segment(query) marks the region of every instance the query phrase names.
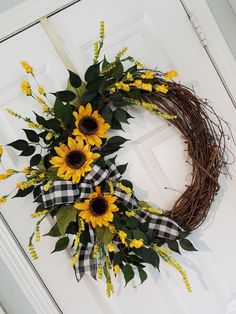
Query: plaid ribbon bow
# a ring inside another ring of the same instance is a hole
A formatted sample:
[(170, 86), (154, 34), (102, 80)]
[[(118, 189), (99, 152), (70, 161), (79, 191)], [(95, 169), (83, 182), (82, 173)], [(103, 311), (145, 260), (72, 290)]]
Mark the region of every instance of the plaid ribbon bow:
[[(41, 186), (43, 203), (45, 208), (51, 207), (56, 205), (69, 204), (88, 198), (90, 194), (94, 191), (95, 186), (99, 185), (105, 180), (118, 180), (121, 176), (116, 166), (111, 161), (106, 161), (104, 169), (97, 165), (93, 165), (91, 172), (86, 175), (82, 182), (78, 184), (74, 184), (70, 181), (55, 181), (47, 193), (45, 192)], [(159, 237), (173, 240), (177, 238), (182, 229), (178, 224), (169, 218), (164, 216), (159, 216), (146, 211), (137, 210), (134, 217), (142, 223), (148, 222), (148, 227), (149, 233)], [(89, 230), (91, 241), (85, 248), (82, 244), (80, 247), (80, 252), (78, 266), (75, 270), (79, 281), (87, 271), (90, 272), (91, 276), (96, 280), (97, 268), (97, 260), (92, 257), (94, 238), (94, 231), (90, 225)], [(114, 184), (114, 195), (116, 195), (121, 203), (130, 209), (137, 208), (138, 206), (136, 199), (133, 193), (132, 195), (128, 195), (119, 188), (117, 184)]]

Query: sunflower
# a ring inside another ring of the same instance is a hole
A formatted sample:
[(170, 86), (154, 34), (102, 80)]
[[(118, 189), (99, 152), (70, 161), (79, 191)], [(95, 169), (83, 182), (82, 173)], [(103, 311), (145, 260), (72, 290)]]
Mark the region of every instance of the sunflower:
[(88, 172), (92, 170), (91, 166), (90, 166), (93, 161), (101, 155), (91, 152), (88, 144), (84, 145), (84, 142), (80, 137), (77, 142), (69, 136), (68, 141), (68, 145), (62, 144), (58, 147), (54, 148), (58, 156), (52, 157), (50, 161), (54, 168), (58, 168), (57, 175), (64, 180), (68, 180), (72, 178), (72, 181), (74, 184), (80, 182), (81, 176), (85, 176), (86, 172)]
[(73, 132), (73, 135), (76, 136), (76, 141), (80, 138), (84, 139), (87, 143), (91, 145), (95, 145), (99, 148), (101, 146), (102, 142), (101, 138), (106, 138), (109, 136), (105, 133), (110, 127), (109, 123), (105, 123), (105, 120), (99, 115), (97, 111), (92, 112), (92, 107), (90, 103), (88, 103), (85, 108), (82, 104), (79, 108), (79, 112), (74, 112), (73, 114), (76, 119), (75, 123), (76, 127)]
[(114, 216), (113, 212), (116, 212), (120, 209), (114, 204), (117, 199), (117, 197), (107, 193), (103, 194), (101, 193), (101, 189), (98, 185), (95, 189), (95, 192), (91, 193), (88, 199), (83, 202), (79, 203), (75, 203), (74, 207), (81, 211), (79, 215), (87, 222), (90, 222), (94, 228), (97, 226), (101, 227), (102, 226), (108, 226), (109, 222), (113, 221)]

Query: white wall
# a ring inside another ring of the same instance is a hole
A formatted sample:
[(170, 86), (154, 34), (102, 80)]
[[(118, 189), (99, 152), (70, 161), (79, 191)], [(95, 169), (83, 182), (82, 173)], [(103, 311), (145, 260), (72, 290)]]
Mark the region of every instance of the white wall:
[(228, 0), (206, 0), (218, 24), (235, 58), (236, 60), (236, 16)]

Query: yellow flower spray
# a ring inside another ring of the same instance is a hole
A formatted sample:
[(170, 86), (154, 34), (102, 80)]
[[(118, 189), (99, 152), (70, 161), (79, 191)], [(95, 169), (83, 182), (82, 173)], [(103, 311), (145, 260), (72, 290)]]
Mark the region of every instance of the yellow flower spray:
[(189, 280), (185, 271), (181, 265), (172, 257), (169, 255), (173, 252), (162, 247), (160, 247), (155, 244), (153, 246), (153, 250), (159, 255), (161, 256), (164, 261), (176, 269), (181, 275), (185, 286), (188, 291), (188, 292), (192, 292), (192, 291)]

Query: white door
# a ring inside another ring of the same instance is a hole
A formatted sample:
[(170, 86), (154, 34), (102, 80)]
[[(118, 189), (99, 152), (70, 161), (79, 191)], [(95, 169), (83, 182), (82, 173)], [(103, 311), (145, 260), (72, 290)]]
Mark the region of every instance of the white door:
[[(192, 295), (186, 292), (178, 273), (162, 263), (160, 275), (150, 268), (148, 280), (141, 286), (134, 288), (129, 284), (125, 289), (121, 279), (117, 280), (115, 296), (108, 300), (105, 295), (105, 285), (86, 276), (78, 285), (69, 266), (70, 261), (65, 252), (49, 255), (54, 247), (55, 239), (44, 237), (37, 248), (40, 257), (34, 264), (41, 277), (64, 313), (106, 313), (122, 314), (150, 312), (159, 312), (165, 314), (236, 313), (236, 295), (235, 272), (236, 254), (234, 243), (236, 232), (234, 225), (236, 215), (234, 201), (235, 178), (221, 177), (222, 188), (213, 205), (207, 221), (191, 237), (200, 252), (186, 254), (178, 259), (185, 267), (190, 279), (193, 290)], [(210, 99), (215, 109), (236, 131), (236, 112), (223, 86), (189, 22), (180, 1), (176, 0), (119, 1), (111, 0), (84, 0), (57, 14), (49, 19), (61, 39), (63, 47), (77, 70), (82, 75), (92, 61), (93, 43), (97, 36), (99, 21), (105, 20), (107, 36), (103, 52), (110, 58), (114, 57), (115, 53), (125, 46), (129, 47), (129, 53), (149, 67), (157, 67), (162, 70), (177, 69), (180, 73), (181, 82), (194, 88), (199, 95)], [(135, 183), (135, 191), (138, 197), (156, 204), (164, 209), (169, 209), (179, 194), (164, 187), (183, 191), (186, 178), (190, 170), (185, 163), (186, 156), (184, 143), (177, 131), (166, 123), (140, 110), (132, 110), (132, 114), (135, 118), (130, 126), (125, 126), (126, 137), (132, 139), (119, 156), (119, 161), (129, 161), (127, 176)], [(41, 26), (37, 25), (0, 44), (0, 66), (1, 70), (0, 83), (0, 100), (1, 108), (0, 142), (4, 144), (14, 140), (21, 135), (23, 124), (6, 113), (5, 108), (9, 107), (28, 116), (32, 110), (37, 110), (37, 106), (20, 94), (19, 85), (24, 76), (18, 63), (22, 60), (27, 60), (34, 65), (39, 80), (51, 91), (65, 87), (67, 76), (65, 67), (50, 42)], [(30, 216), (32, 209), (32, 198), (10, 200), (2, 209), (3, 213), (23, 248), (27, 251), (28, 237), (35, 226)], [(22, 160), (18, 158), (14, 151), (7, 149), (8, 156), (3, 161), (10, 167), (23, 167)], [(12, 186), (13, 182), (1, 184), (1, 193)], [(44, 224), (44, 234), (50, 227), (49, 221)]]

